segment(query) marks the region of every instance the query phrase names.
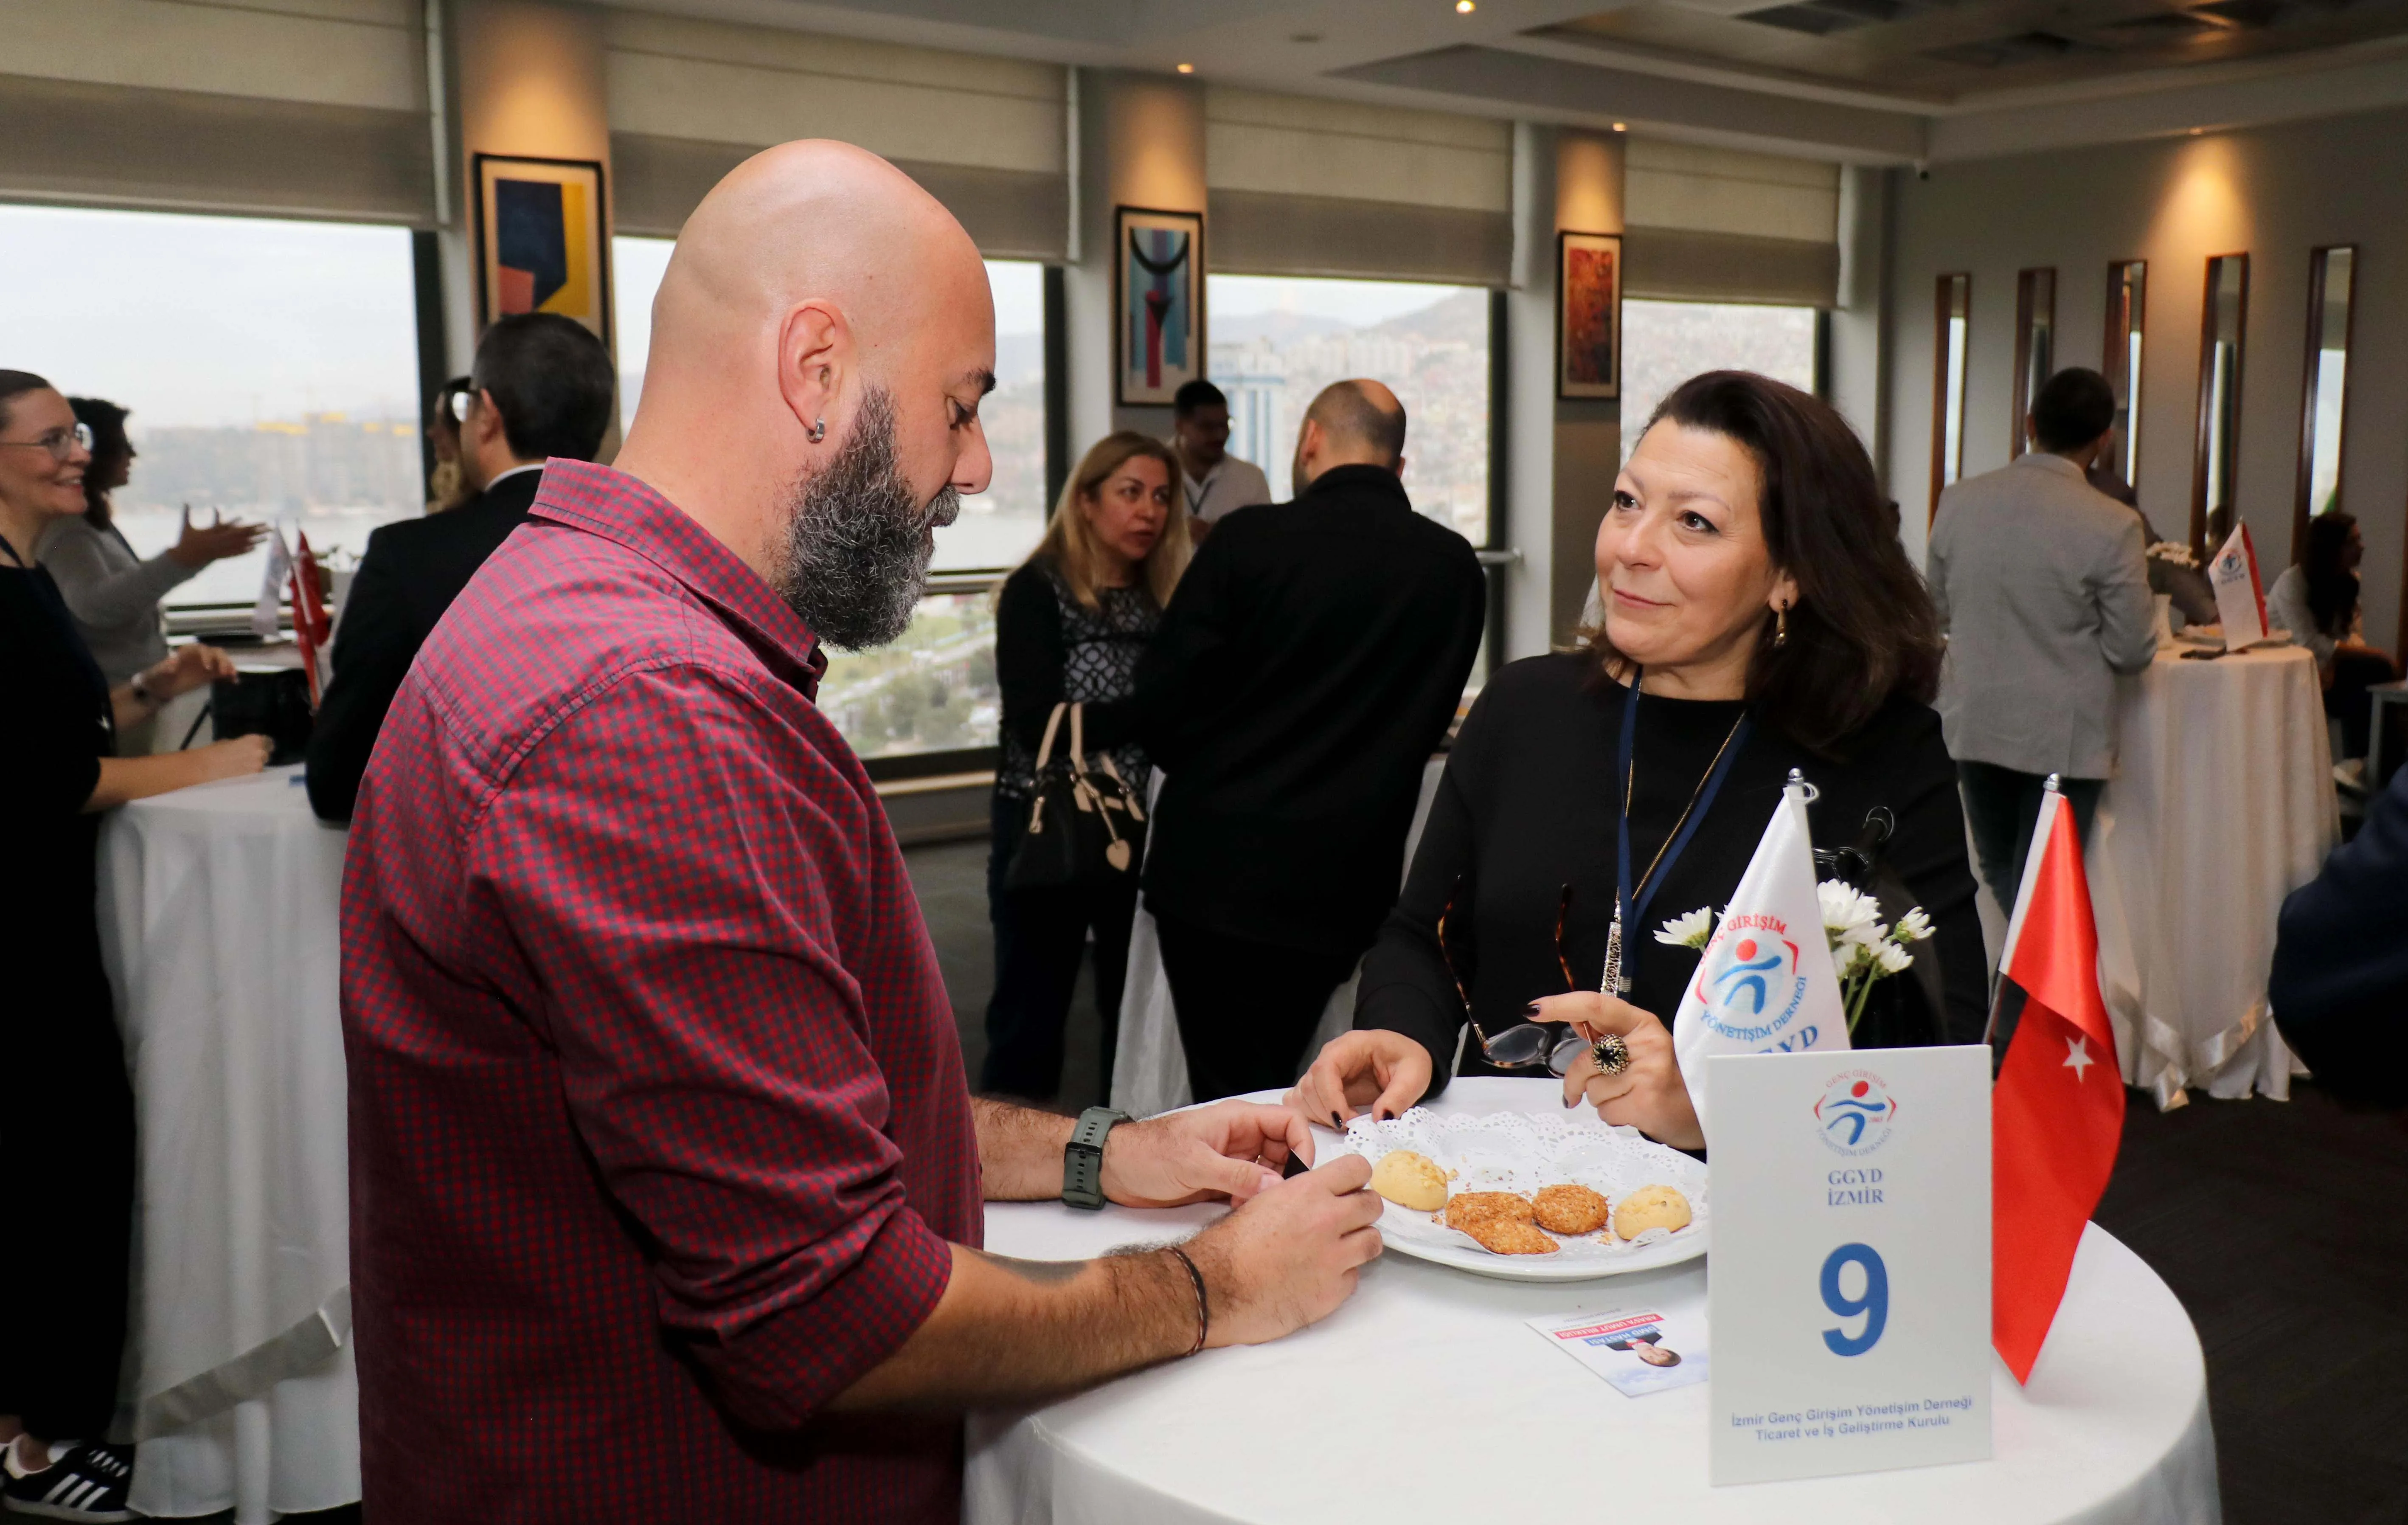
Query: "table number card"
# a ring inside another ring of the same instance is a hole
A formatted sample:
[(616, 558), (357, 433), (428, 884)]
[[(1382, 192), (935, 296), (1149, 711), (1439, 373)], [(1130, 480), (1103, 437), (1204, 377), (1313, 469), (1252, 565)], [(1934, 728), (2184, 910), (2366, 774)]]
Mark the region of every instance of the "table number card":
[(1991, 1455), (1989, 1051), (1967, 1047), (1714, 1057), (1709, 1061), (1716, 1123), (1713, 1152), (1713, 1244), (1709, 1264), (1711, 1480), (1720, 1485), (1984, 1460)]

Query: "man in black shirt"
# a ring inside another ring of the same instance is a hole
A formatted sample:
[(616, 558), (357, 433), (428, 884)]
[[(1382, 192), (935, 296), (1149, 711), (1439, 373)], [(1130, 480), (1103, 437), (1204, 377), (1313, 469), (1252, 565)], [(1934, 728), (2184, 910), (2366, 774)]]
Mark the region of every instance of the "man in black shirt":
[(1348, 976), (1397, 895), (1422, 771), (1455, 713), (1482, 635), (1485, 588), (1473, 549), (1459, 534), (1415, 513), (1399, 480), (1406, 422), (1402, 405), (1378, 381), (1344, 381), (1314, 400), (1299, 433), (1293, 504), (1239, 510), (1223, 519), (1184, 576), (1138, 675), (1140, 727), (1150, 756), (1165, 772), (1142, 889), (1158, 931), (1197, 1101), (1289, 1085), (1329, 995)]
[(461, 470), (477, 496), (449, 511), (375, 530), (346, 600), (332, 653), (333, 679), (322, 702), (308, 752), (307, 786), (314, 812), (323, 820), (347, 821), (383, 719), (423, 642), (485, 560), (526, 517), (548, 457), (592, 461), (609, 426), (615, 381), (608, 352), (591, 331), (559, 314), (529, 313), (502, 318), (488, 330), (478, 349), (461, 423)]

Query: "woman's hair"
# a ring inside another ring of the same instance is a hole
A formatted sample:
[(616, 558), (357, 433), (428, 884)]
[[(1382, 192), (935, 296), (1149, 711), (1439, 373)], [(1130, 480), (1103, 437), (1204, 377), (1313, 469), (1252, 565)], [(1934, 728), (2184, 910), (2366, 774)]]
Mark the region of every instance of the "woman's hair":
[(41, 376), (22, 370), (0, 369), (0, 428), (7, 428), (16, 397), (32, 391), (50, 389), (50, 383)]
[(1054, 509), (1043, 538), (1028, 558), (1049, 560), (1074, 597), (1087, 609), (1096, 609), (1101, 555), (1081, 501), (1097, 496), (1103, 485), (1130, 460), (1142, 456), (1161, 462), (1168, 474), (1175, 495), (1162, 535), (1141, 564), (1142, 579), (1157, 606), (1166, 606), (1191, 556), (1192, 547), (1184, 511), (1175, 496), (1182, 470), (1168, 446), (1148, 435), (1125, 430), (1111, 434), (1089, 449), (1068, 478)]
[(108, 526), (111, 511), (107, 490), (96, 483), (108, 474), (104, 465), (130, 456), (131, 447), (124, 425), (130, 410), (105, 399), (69, 396), (68, 401), (78, 420), (89, 428), (93, 437), (91, 464), (87, 467), (84, 483), (86, 506), (84, 517), (95, 529)]
[(2328, 511), (2309, 521), (2301, 560), (2310, 613), (2321, 633), (2335, 636), (2345, 635), (2355, 617), (2360, 591), (2360, 580), (2348, 565), (2348, 543), (2358, 524), (2353, 515), (2336, 510)]
[[(1936, 611), (1893, 527), (1891, 511), (1862, 442), (1832, 408), (1804, 392), (1755, 373), (1719, 370), (1694, 377), (1666, 397), (1649, 420), (1708, 431), (1730, 439), (1750, 453), (1762, 477), (1759, 512), (1772, 567), (1795, 579), (1799, 593), (1787, 616), (1787, 640), (1774, 645), (1775, 620), (1766, 611), (1747, 675), (1746, 697), (1761, 719), (1811, 750), (1828, 755), (1896, 695), (1928, 704), (1937, 691), (1942, 647)], [(1605, 674), (1629, 665), (1612, 645), (1601, 615), (1583, 635)]]

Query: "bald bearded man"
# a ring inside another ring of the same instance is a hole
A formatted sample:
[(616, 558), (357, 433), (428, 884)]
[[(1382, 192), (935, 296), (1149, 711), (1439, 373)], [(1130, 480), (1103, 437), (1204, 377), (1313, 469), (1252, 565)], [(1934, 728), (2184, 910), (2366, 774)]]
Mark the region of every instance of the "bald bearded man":
[[(1099, 1154), (1071, 1146), (1072, 1120), (969, 1099), (940, 974), (881, 805), (859, 763), (813, 701), (825, 643), (859, 649), (897, 636), (920, 596), (937, 527), (991, 471), (978, 410), (994, 368), (993, 313), (979, 252), (942, 208), (889, 165), (842, 144), (772, 149), (732, 172), (688, 221), (659, 293), (641, 407), (615, 468), (555, 460), (524, 524), (447, 611), (397, 697), (359, 794), (344, 889), (343, 1001), (350, 1078), (354, 1276), (366, 1506), (387, 1521), (949, 1521), (959, 1510), (962, 1409), (1054, 1396), (1205, 1345), (1271, 1339), (1334, 1309), (1379, 1244), (1359, 1158), (1281, 1181), (1310, 1136), (1275, 1108), (1235, 1105), (1107, 1129)], [(1183, 1248), (1041, 1267), (981, 1253), (982, 1199), (1056, 1196), (1148, 1205), (1227, 1197), (1244, 1205)]]

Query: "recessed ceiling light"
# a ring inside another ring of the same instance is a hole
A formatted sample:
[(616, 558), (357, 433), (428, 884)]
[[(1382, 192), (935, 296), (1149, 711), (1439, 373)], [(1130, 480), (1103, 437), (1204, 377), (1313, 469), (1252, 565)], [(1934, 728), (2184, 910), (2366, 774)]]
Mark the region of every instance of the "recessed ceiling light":
[(2189, 130), (2189, 136), (2200, 136), (2203, 135), (2204, 127), (2194, 127)]
[(1627, 132), (1627, 124), (1620, 122), (1616, 122), (1612, 124), (1612, 131), (1619, 133)]
[(1455, 8), (1458, 14), (1471, 14), (1476, 8), (1475, 0), (1455, 0)]
[(1307, 32), (1291, 35), (1290, 41), (1298, 44), (1316, 44), (1325, 39), (1323, 34)]
[(1195, 65), (1191, 63), (1181, 63), (1176, 65), (1177, 72), (1182, 75), (1189, 75), (1195, 73)]

